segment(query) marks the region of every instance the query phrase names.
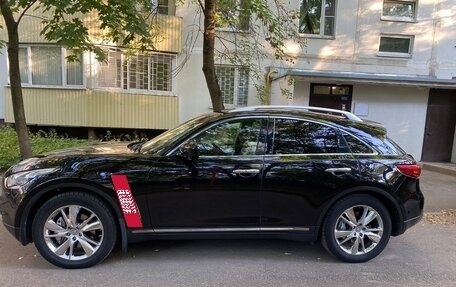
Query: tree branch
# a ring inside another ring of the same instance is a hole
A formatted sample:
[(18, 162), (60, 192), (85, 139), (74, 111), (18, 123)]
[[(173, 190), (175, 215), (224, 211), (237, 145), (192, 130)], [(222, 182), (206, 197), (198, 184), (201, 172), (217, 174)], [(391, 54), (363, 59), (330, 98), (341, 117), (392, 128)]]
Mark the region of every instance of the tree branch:
[(17, 21), (16, 22), (16, 26), (18, 26), (20, 22), (24, 15), (26, 15), (26, 13), (37, 1), (38, 0), (34, 0), (29, 3), (28, 4), (21, 13)]
[(204, 7), (204, 3), (203, 5), (202, 0), (198, 0), (198, 3), (204, 15), (206, 16), (206, 12)]
[(218, 34), (217, 33), (216, 38), (225, 46), (227, 46), (223, 43), (226, 42), (230, 43), (234, 45), (237, 43), (234, 41), (221, 36)]

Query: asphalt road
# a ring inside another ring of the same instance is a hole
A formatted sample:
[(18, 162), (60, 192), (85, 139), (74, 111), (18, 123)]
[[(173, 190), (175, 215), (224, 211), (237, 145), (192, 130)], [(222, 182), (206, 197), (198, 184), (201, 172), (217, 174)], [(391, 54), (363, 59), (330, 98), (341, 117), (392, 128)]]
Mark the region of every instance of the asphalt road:
[[(431, 224), (423, 221), (402, 236), (391, 238), (390, 243), (381, 255), (368, 263), (358, 264), (341, 263), (333, 258), (318, 244), (313, 245), (299, 242), (276, 240), (236, 240), (160, 241), (130, 245), (127, 255), (117, 250), (102, 263), (89, 269), (79, 270), (63, 270), (47, 263), (37, 252), (33, 245), (22, 246), (0, 225), (0, 286), (161, 286), (305, 286), (446, 286), (451, 287), (456, 286), (456, 225)], [(425, 171), (423, 175), (423, 188), (427, 200), (425, 210), (430, 211), (437, 211), (443, 208), (456, 208), (456, 178)]]

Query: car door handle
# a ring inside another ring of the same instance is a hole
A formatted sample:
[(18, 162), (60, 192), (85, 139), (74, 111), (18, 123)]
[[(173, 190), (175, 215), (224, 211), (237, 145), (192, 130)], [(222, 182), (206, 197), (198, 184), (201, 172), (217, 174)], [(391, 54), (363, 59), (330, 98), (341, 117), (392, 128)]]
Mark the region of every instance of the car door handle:
[(324, 171), (331, 173), (336, 176), (351, 172), (352, 169), (350, 168), (329, 168)]
[(231, 171), (236, 174), (242, 175), (249, 174), (257, 174), (261, 171), (258, 169), (238, 169)]

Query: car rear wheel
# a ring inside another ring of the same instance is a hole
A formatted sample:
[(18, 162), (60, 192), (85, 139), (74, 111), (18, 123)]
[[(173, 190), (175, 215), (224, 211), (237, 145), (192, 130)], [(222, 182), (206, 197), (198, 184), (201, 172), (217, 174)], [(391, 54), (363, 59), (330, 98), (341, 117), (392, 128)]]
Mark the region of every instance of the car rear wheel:
[(391, 219), (388, 211), (382, 203), (373, 197), (365, 195), (355, 195), (343, 199), (337, 202), (328, 213), (324, 223), (322, 234), (322, 244), (329, 252), (339, 259), (346, 262), (364, 262), (372, 259), (382, 252), (388, 243), (391, 232)]
[(91, 195), (81, 192), (72, 192), (58, 195), (52, 198), (41, 206), (37, 213), (32, 225), (32, 234), (36, 247), (42, 256), (51, 263), (62, 268), (84, 268), (92, 266), (100, 262), (108, 256), (115, 245), (117, 232), (114, 219), (106, 205), (99, 199)]

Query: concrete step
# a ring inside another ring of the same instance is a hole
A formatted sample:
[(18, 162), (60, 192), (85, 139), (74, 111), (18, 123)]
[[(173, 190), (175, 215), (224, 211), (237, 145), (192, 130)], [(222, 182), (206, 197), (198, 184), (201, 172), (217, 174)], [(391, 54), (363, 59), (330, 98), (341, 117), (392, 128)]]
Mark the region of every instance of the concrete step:
[(440, 173), (456, 177), (456, 163), (438, 162), (420, 162), (420, 165), (422, 165), (423, 169)]

